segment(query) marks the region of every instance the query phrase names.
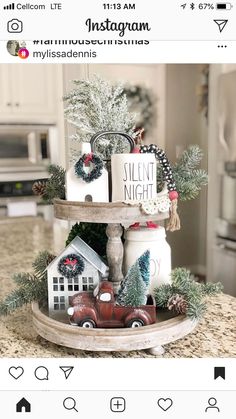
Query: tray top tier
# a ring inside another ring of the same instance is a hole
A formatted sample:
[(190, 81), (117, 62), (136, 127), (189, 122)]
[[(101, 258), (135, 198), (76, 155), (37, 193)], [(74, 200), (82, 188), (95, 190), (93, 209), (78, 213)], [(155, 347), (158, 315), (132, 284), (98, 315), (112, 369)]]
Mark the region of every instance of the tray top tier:
[(104, 203), (82, 202), (76, 202), (58, 199), (54, 199), (54, 213), (56, 218), (60, 219), (83, 222), (117, 224), (117, 223), (126, 224), (131, 224), (135, 222), (160, 221), (169, 218), (169, 213), (164, 213), (152, 215), (149, 215), (142, 213), (138, 205), (129, 205), (119, 202)]

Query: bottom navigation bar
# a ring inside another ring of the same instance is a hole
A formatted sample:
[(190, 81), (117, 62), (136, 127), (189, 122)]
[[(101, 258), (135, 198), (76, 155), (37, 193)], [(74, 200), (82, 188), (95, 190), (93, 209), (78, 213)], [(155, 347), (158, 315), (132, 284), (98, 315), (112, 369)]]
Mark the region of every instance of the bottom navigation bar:
[(22, 392), (16, 391), (0, 391), (1, 403), (0, 409), (5, 419), (11, 419), (23, 417), (22, 413), (29, 413), (27, 417), (35, 419), (41, 419), (44, 414), (47, 417), (79, 417), (85, 419), (89, 419), (95, 415), (104, 419), (114, 417), (114, 413), (119, 414), (123, 417), (129, 419), (145, 417), (172, 418), (191, 419), (212, 418), (235, 419), (234, 402), (236, 396), (236, 392), (230, 391), (224, 392), (216, 391), (212, 392), (190, 391), (170, 391), (166, 392), (142, 391), (114, 391), (99, 391), (32, 391), (34, 392), (26, 391)]

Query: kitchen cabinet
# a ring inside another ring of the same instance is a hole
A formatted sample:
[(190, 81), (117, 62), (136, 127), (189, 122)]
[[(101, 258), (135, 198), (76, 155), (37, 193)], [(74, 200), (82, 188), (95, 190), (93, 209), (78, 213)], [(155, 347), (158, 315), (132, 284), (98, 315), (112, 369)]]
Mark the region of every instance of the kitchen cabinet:
[(231, 295), (236, 297), (236, 274), (235, 276), (236, 268), (236, 251), (224, 247), (220, 245), (216, 245), (213, 249), (213, 268), (212, 277), (214, 278), (214, 282), (218, 282), (218, 281), (222, 283), (224, 287), (224, 293)]
[(55, 66), (46, 64), (26, 64), (4, 64), (0, 66), (0, 87), (1, 91), (0, 100), (0, 123), (13, 122), (27, 123), (32, 122), (37, 123), (56, 123), (58, 102), (57, 97), (57, 80)]

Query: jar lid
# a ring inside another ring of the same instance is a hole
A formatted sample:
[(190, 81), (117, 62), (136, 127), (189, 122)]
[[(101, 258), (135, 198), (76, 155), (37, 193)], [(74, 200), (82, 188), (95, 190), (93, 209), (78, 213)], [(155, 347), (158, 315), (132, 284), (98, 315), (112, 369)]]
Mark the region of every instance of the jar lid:
[(130, 241), (154, 241), (162, 239), (162, 240), (165, 239), (166, 235), (165, 228), (161, 226), (158, 227), (154, 229), (151, 229), (144, 226), (142, 226), (137, 229), (134, 229), (130, 228), (126, 230), (125, 235), (125, 239), (129, 240)]

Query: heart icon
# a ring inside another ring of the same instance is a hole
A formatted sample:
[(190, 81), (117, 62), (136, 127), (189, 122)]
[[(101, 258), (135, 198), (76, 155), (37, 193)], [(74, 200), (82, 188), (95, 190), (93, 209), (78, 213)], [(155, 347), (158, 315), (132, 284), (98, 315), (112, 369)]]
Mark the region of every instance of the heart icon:
[(167, 411), (173, 404), (173, 403), (172, 399), (168, 398), (164, 399), (166, 398), (160, 398), (157, 402), (158, 406), (164, 411)]
[(9, 369), (9, 373), (13, 378), (17, 380), (18, 379), (23, 375), (24, 371), (25, 370), (21, 367), (19, 366), (17, 367), (10, 367)]

